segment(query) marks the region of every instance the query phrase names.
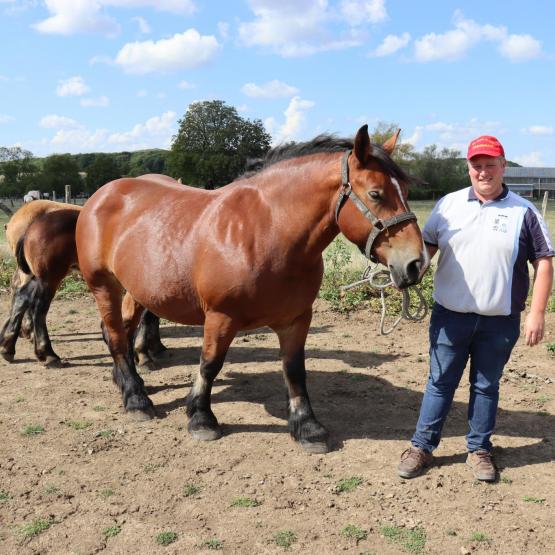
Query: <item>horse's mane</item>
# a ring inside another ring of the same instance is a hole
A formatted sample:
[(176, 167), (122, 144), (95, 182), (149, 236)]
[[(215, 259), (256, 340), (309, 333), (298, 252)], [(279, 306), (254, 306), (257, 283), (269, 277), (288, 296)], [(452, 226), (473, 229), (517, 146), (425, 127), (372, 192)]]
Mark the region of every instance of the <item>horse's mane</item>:
[[(247, 160), (246, 171), (240, 178), (248, 178), (279, 162), (290, 159), (315, 154), (341, 152), (352, 149), (354, 145), (353, 139), (341, 138), (331, 134), (322, 134), (309, 141), (297, 143), (286, 143), (270, 149), (263, 158), (251, 159)], [(389, 155), (382, 147), (376, 144), (372, 144), (372, 156), (377, 159), (385, 172), (398, 180), (409, 183), (416, 182), (415, 178), (408, 175)]]

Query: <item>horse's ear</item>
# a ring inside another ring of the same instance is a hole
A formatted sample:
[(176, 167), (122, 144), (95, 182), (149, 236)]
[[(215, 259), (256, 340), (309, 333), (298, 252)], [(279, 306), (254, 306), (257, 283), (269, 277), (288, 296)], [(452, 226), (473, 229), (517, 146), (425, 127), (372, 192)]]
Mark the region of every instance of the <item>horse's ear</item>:
[(400, 127), (382, 146), (383, 149), (390, 155), (392, 154), (394, 150), (399, 136), (401, 131)]
[(367, 162), (371, 155), (372, 151), (372, 147), (369, 136), (368, 131), (368, 125), (364, 124), (358, 131), (355, 138), (354, 145), (354, 153), (357, 159), (363, 164)]

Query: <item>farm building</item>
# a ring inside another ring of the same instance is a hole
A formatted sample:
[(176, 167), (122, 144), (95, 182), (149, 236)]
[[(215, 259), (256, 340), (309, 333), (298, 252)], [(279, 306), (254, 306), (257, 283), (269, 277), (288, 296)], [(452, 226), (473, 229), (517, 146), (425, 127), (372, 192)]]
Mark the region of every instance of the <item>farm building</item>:
[(524, 197), (535, 199), (539, 199), (543, 197), (544, 192), (548, 190), (550, 199), (555, 199), (555, 168), (541, 167), (506, 167), (504, 175), (504, 181), (509, 189)]

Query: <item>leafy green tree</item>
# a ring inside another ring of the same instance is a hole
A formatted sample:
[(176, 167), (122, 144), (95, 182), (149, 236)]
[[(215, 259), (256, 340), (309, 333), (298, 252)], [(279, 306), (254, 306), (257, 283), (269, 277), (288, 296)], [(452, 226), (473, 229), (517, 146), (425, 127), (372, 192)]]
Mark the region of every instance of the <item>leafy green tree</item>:
[(72, 195), (84, 192), (85, 186), (84, 180), (79, 173), (79, 166), (73, 157), (69, 154), (56, 154), (47, 157), (44, 161), (42, 172), (40, 178), (40, 191), (47, 192), (55, 191), (57, 196), (60, 198), (65, 194), (65, 185), (68, 184), (72, 186)]
[[(370, 134), (370, 141), (381, 146), (384, 143), (393, 135), (398, 131), (399, 125), (395, 123), (389, 123), (380, 121)], [(394, 160), (405, 167), (414, 159), (415, 152), (414, 147), (409, 143), (403, 143), (401, 137), (397, 143), (393, 155)]]
[(271, 138), (260, 119), (252, 121), (239, 116), (236, 109), (220, 100), (195, 102), (191, 104), (184, 116), (179, 122), (180, 127), (173, 141), (168, 159), (168, 172), (176, 177), (181, 177), (184, 183), (195, 186), (203, 186), (207, 188), (216, 188), (232, 181), (244, 170), (247, 159), (262, 157), (270, 147)]
[(166, 159), (168, 155), (168, 151), (157, 149), (150, 149), (152, 150), (141, 151), (133, 153), (130, 157), (128, 165), (128, 174), (131, 176), (137, 176), (152, 173), (156, 173), (165, 174), (167, 171)]
[(116, 162), (113, 155), (107, 154), (97, 154), (94, 161), (87, 168), (86, 185), (87, 191), (91, 193), (97, 190), (98, 188), (107, 183), (122, 176), (122, 171), (120, 167)]
[(0, 194), (3, 196), (22, 196), (28, 189), (37, 189), (38, 174), (39, 170), (36, 160), (31, 152), (17, 147), (0, 147), (0, 175), (2, 176), (0, 180)]

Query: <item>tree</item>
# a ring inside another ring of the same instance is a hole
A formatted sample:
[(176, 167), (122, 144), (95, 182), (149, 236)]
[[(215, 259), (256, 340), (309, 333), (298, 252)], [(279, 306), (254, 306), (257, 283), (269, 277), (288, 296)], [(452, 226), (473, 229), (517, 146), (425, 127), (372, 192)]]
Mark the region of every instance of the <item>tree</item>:
[(179, 122), (180, 127), (173, 141), (168, 159), (168, 171), (175, 177), (181, 177), (184, 183), (195, 186), (203, 186), (208, 188), (219, 187), (234, 180), (244, 170), (247, 159), (262, 157), (270, 147), (271, 138), (260, 120), (250, 121), (239, 116), (236, 109), (219, 100), (196, 102), (191, 104), (184, 116)]
[(70, 154), (55, 154), (45, 158), (42, 172), (40, 176), (40, 187), (41, 191), (46, 192), (55, 191), (57, 196), (63, 196), (65, 192), (65, 185), (68, 184), (72, 186), (72, 195), (79, 193), (84, 191), (84, 181), (79, 173), (79, 166)]
[[(380, 146), (387, 141), (390, 137), (396, 133), (399, 128), (398, 124), (380, 121), (370, 134), (370, 139), (372, 143), (380, 145)], [(415, 153), (414, 148), (411, 143), (404, 143), (399, 140), (393, 153), (394, 160), (404, 166), (405, 166), (411, 162), (414, 158)]]
[(9, 196), (22, 196), (28, 189), (36, 189), (39, 170), (35, 159), (30, 151), (24, 150), (19, 147), (0, 147), (0, 173), (2, 177), (0, 184), (0, 191), (2, 195)]
[(93, 192), (103, 185), (122, 176), (122, 171), (119, 165), (115, 161), (113, 155), (107, 154), (97, 154), (95, 160), (87, 167), (86, 186), (88, 192)]

